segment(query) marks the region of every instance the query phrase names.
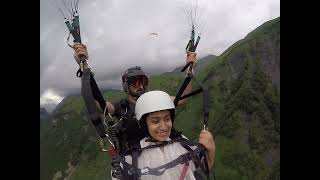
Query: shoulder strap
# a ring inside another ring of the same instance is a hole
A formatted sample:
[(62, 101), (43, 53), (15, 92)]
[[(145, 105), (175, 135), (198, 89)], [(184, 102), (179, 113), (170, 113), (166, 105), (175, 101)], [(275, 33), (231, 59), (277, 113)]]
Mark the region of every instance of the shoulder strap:
[(103, 95), (101, 93), (95, 80), (94, 77), (93, 73), (91, 73), (90, 76), (90, 82), (91, 90), (95, 100), (98, 101), (102, 109), (105, 109), (106, 104), (106, 100), (105, 102)]
[(96, 107), (95, 100), (91, 87), (92, 74), (90, 70), (91, 69), (84, 69), (83, 75), (81, 79), (81, 90), (84, 101), (87, 109), (90, 116), (91, 121), (95, 127), (98, 134), (101, 138), (106, 137), (106, 132), (103, 124), (97, 109)]
[[(132, 165), (136, 173), (137, 171), (138, 173), (138, 158), (139, 154), (138, 151), (133, 151), (132, 154)], [(134, 180), (138, 180), (138, 177), (139, 176), (135, 175), (132, 177)]]
[(207, 179), (210, 180), (209, 173), (209, 171), (207, 159), (207, 151), (205, 147), (201, 144), (199, 143), (195, 143), (187, 139), (183, 138), (179, 141), (184, 148), (190, 152), (190, 151), (194, 151), (188, 146), (198, 146), (196, 147), (203, 149), (197, 154), (193, 154), (192, 159), (195, 164), (196, 168), (200, 167), (201, 170), (207, 175)]
[(140, 154), (143, 150), (154, 148), (160, 147), (171, 144), (175, 142), (180, 141), (181, 138), (180, 137), (178, 138), (172, 139), (169, 141), (164, 141), (163, 143), (159, 144), (150, 145), (139, 149), (136, 150), (139, 151)]
[(128, 113), (129, 107), (129, 103), (127, 99), (121, 99), (119, 103), (120, 103), (120, 108), (121, 108), (119, 112), (120, 112), (120, 116), (122, 116), (119, 118), (126, 116), (127, 119), (128, 115), (127, 117)]
[(177, 158), (172, 161), (158, 167), (154, 168), (147, 167), (147, 166), (141, 169), (138, 168), (138, 172), (139, 176), (144, 175), (152, 175), (159, 176), (163, 174), (167, 169), (170, 169), (180, 164), (184, 164), (192, 160), (192, 157), (195, 156), (201, 152), (203, 150), (199, 147), (196, 148), (196, 149), (187, 153), (181, 155)]

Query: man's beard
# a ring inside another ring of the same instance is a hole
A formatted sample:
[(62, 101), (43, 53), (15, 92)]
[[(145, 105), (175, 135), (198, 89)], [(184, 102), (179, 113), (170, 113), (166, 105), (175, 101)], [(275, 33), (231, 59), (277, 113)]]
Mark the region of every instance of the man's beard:
[(143, 88), (138, 90), (135, 92), (131, 91), (129, 87), (129, 94), (134, 97), (139, 98), (143, 93), (144, 95), (145, 91)]

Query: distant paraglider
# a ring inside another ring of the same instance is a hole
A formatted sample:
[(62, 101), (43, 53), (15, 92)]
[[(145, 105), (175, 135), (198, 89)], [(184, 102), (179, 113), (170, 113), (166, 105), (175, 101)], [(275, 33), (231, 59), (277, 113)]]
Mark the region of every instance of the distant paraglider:
[(153, 32), (148, 34), (151, 36), (155, 36), (157, 37), (160, 36), (156, 33)]

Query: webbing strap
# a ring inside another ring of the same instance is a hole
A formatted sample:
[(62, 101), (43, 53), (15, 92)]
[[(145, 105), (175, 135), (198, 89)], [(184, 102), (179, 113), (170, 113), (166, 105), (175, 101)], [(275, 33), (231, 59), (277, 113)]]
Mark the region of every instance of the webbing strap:
[(184, 81), (179, 90), (174, 100), (174, 104), (176, 107), (180, 99), (182, 94), (189, 83), (191, 79), (191, 77), (189, 76), (187, 76)]
[(96, 106), (94, 97), (92, 92), (91, 89), (90, 83), (91, 79), (91, 73), (90, 69), (85, 69), (83, 73), (82, 79), (81, 90), (84, 101), (91, 120), (91, 121), (95, 127), (98, 134), (101, 138), (107, 137), (105, 136), (106, 132), (99, 114)]
[(200, 153), (204, 149), (201, 147), (199, 147), (195, 149), (195, 150), (181, 155), (177, 158), (172, 161), (160, 166), (155, 168), (145, 167), (139, 170), (140, 177), (142, 175), (152, 175), (159, 176), (163, 174), (166, 170), (174, 167), (180, 164), (184, 164), (192, 160), (192, 157), (195, 156)]
[(198, 89), (194, 91), (179, 98), (179, 100), (181, 100), (189, 97), (197, 94), (202, 92), (203, 91), (200, 87), (200, 89)]
[(177, 139), (173, 139), (169, 141), (164, 141), (163, 143), (159, 144), (150, 145), (143, 148), (135, 149), (139, 152), (142, 152), (144, 150), (153, 148), (160, 147), (170, 144), (171, 144), (178, 141), (182, 140), (184, 138), (175, 138)]
[(187, 169), (188, 171), (189, 163), (188, 162), (184, 164), (182, 171), (180, 175), (179, 180), (184, 180), (184, 179), (186, 175)]
[[(202, 112), (203, 110), (204, 124), (204, 128), (207, 128), (208, 124), (209, 112), (209, 93), (207, 87), (200, 82), (196, 80), (197, 79), (193, 76), (189, 76), (189, 74), (185, 79), (176, 96), (174, 100), (174, 105), (177, 106), (179, 101), (181, 100), (197, 94), (201, 92), (203, 93), (203, 107)], [(192, 92), (181, 97), (182, 94), (193, 77), (194, 82), (196, 82), (200, 88)]]
[(104, 98), (99, 89), (92, 73), (91, 72), (90, 79), (90, 84), (93, 95), (95, 100), (99, 102), (97, 103), (99, 103), (101, 108), (104, 110), (106, 106), (106, 100), (105, 102)]

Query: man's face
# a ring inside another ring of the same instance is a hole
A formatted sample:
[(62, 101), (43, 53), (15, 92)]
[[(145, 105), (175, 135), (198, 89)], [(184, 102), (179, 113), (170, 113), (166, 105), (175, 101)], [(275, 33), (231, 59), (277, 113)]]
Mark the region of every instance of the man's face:
[(129, 94), (134, 97), (139, 97), (142, 93), (143, 95), (145, 88), (144, 90), (143, 80), (143, 76), (133, 76), (135, 77), (130, 77), (130, 80), (128, 81), (129, 85)]

